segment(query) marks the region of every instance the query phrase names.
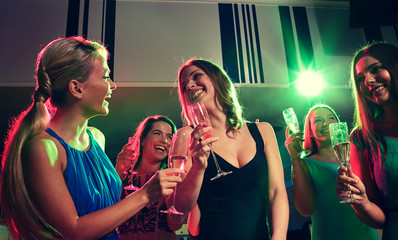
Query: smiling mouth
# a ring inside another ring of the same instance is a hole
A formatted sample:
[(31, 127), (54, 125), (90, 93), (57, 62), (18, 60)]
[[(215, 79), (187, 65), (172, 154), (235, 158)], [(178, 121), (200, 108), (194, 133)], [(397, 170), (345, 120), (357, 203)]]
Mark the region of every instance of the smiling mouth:
[(168, 150), (166, 147), (162, 146), (154, 146), (155, 149), (160, 151), (164, 151)]
[(199, 90), (197, 91), (192, 95), (191, 100), (193, 102), (195, 102), (198, 98), (201, 93), (205, 91), (202, 90)]
[(327, 129), (323, 130), (321, 130), (321, 133), (326, 134), (330, 133), (329, 132), (329, 130)]
[(377, 93), (383, 89), (385, 89), (385, 88), (382, 84), (382, 86), (377, 87), (371, 90), (372, 94), (376, 94)]

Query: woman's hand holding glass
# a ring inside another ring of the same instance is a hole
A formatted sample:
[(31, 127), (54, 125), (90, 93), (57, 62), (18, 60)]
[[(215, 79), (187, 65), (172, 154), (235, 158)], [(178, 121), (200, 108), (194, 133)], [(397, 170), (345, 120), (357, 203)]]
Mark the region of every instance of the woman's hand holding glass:
[(145, 191), (146, 195), (150, 202), (156, 201), (173, 193), (176, 187), (177, 183), (182, 182), (181, 174), (185, 174), (185, 171), (178, 168), (166, 168), (168, 169), (158, 170), (137, 192)]
[(285, 141), (285, 146), (289, 152), (290, 156), (299, 158), (301, 153), (303, 152), (302, 145), (303, 141), (302, 136), (303, 135), (302, 132), (299, 132), (290, 134), (290, 130), (289, 127), (287, 127), (285, 133), (286, 140)]
[[(287, 129), (285, 134), (286, 138), (285, 146), (287, 147), (291, 156), (298, 156), (301, 158), (303, 158), (311, 154), (311, 150), (303, 150), (302, 147), (302, 142), (304, 141), (302, 138), (302, 134), (299, 128), (297, 117), (293, 109), (294, 108), (286, 108), (288, 109), (284, 109), (282, 113), (286, 124), (287, 124)], [(297, 145), (292, 143), (300, 143), (300, 146)], [(293, 132), (292, 133), (289, 138), (289, 132)]]
[[(195, 127), (201, 124), (208, 127), (211, 126), (211, 122), (207, 111), (203, 103), (199, 102), (195, 102), (187, 106), (187, 112), (190, 119), (192, 123)], [(210, 154), (211, 152), (216, 167), (217, 173), (211, 180), (214, 180), (232, 173), (232, 171), (226, 172), (223, 171), (220, 167), (217, 159), (212, 147), (211, 143), (207, 143), (210, 148)], [(212, 137), (212, 132), (210, 131), (208, 132), (207, 132), (201, 136), (201, 140), (205, 140), (208, 139)]]
[(193, 167), (196, 167), (200, 169), (204, 169), (207, 168), (208, 163), (208, 159), (210, 155), (210, 151), (211, 151), (210, 145), (218, 139), (217, 137), (213, 137), (203, 140), (202, 140), (204, 135), (209, 135), (207, 134), (211, 133), (212, 128), (208, 126), (202, 125), (204, 124), (199, 124), (199, 125), (195, 127), (193, 131), (191, 133), (191, 139), (190, 148), (191, 156), (193, 160)]
[[(184, 170), (188, 155), (188, 151), (190, 142), (190, 135), (187, 133), (183, 131), (177, 131), (177, 132), (173, 134), (172, 143), (171, 142), (168, 158), (169, 168), (174, 169)], [(165, 210), (162, 210), (159, 212), (182, 215), (185, 214), (180, 212), (175, 208), (175, 197), (177, 188), (177, 184), (174, 188), (173, 202), (169, 209)]]
[(366, 193), (366, 189), (363, 183), (358, 176), (353, 173), (351, 166), (346, 167), (342, 166), (338, 168), (338, 176), (336, 180), (336, 184), (335, 188), (336, 192), (336, 196), (343, 200), (351, 199), (355, 199), (355, 201), (349, 200), (353, 204), (365, 204), (363, 203), (369, 200)]
[[(329, 125), (330, 140), (334, 150), (336, 156), (343, 166), (350, 169), (350, 163), (349, 159), (350, 155), (350, 141), (348, 128), (346, 122), (336, 122), (338, 123), (333, 123)], [(348, 196), (339, 203), (351, 203), (361, 201), (364, 199), (357, 199), (353, 197), (352, 193), (356, 193), (351, 189), (354, 188), (348, 181), (344, 185), (348, 194)], [(360, 179), (354, 179), (356, 183)], [(350, 174), (353, 174), (352, 170)]]
[[(138, 173), (134, 171), (134, 166), (137, 161), (140, 149), (140, 139), (132, 137), (130, 137), (128, 142), (123, 148), (121, 152), (118, 156), (118, 159), (124, 157), (130, 160), (130, 168), (129, 173), (131, 174), (130, 176), (129, 185), (124, 187), (125, 190), (135, 191), (139, 189), (139, 187), (135, 186), (134, 183), (134, 176)], [(124, 172), (124, 175), (127, 176), (129, 172)]]

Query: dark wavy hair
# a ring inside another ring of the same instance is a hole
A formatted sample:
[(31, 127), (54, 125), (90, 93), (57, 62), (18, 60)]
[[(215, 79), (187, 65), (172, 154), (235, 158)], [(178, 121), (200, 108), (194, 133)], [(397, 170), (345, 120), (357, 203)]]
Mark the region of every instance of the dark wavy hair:
[[(149, 132), (152, 128), (153, 124), (157, 122), (162, 121), (170, 125), (173, 134), (177, 131), (176, 127), (172, 120), (165, 116), (161, 115), (153, 115), (155, 116), (150, 116), (146, 117), (143, 121), (142, 120), (136, 129), (133, 138), (139, 138), (140, 144), (139, 143), (140, 149), (135, 151), (140, 152), (139, 153), (137, 160), (137, 161), (134, 166), (134, 170), (136, 170), (139, 166), (141, 162), (142, 158), (142, 148), (141, 144), (146, 137)], [(164, 169), (168, 167), (168, 158), (167, 156), (162, 160), (161, 165), (159, 170)]]

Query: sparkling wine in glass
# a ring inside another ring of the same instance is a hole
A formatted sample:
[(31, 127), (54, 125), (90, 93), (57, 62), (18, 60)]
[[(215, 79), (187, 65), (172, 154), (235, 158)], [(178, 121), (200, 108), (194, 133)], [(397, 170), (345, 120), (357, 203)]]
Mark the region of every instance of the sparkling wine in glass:
[(348, 128), (346, 122), (339, 122), (337, 123), (333, 123), (329, 125), (330, 138), (333, 148), (338, 159), (341, 163), (343, 166), (347, 167), (350, 165), (349, 160), (349, 145), (350, 141), (349, 139)]
[(134, 176), (138, 173), (135, 171), (134, 170), (134, 166), (137, 160), (140, 149), (140, 139), (137, 137), (130, 137), (127, 144), (123, 148), (131, 150), (133, 153), (132, 159), (135, 159), (131, 161), (130, 162), (130, 168), (129, 170), (131, 175), (130, 176), (130, 184), (124, 187), (123, 188), (123, 189), (128, 190), (135, 191), (139, 189), (139, 187), (138, 187), (133, 184), (134, 180)]
[[(336, 123), (329, 124), (329, 128), (331, 143), (333, 147), (335, 154), (342, 165), (346, 167), (350, 166), (349, 158), (350, 154), (350, 142), (348, 129), (347, 124), (346, 122), (340, 122)], [(342, 203), (349, 203), (361, 201), (363, 200), (353, 198), (351, 194), (348, 195), (350, 196), (346, 199), (339, 202)]]
[[(188, 154), (189, 145), (190, 141), (190, 134), (180, 131), (176, 131), (178, 132), (174, 133), (170, 147), (168, 160), (169, 168), (178, 168), (182, 170), (184, 170)], [(175, 188), (173, 195), (173, 203), (171, 207), (170, 205), (170, 208), (166, 210), (162, 210), (159, 212), (166, 213), (175, 214), (179, 215), (183, 215), (183, 213), (179, 212), (175, 207), (175, 199), (177, 187), (176, 185)]]
[[(188, 105), (187, 109), (188, 115), (189, 118), (195, 127), (200, 124), (202, 124), (206, 127), (212, 126), (206, 109), (202, 102), (195, 102), (195, 103)], [(211, 144), (208, 146), (210, 147), (210, 151), (214, 160), (215, 165), (217, 170), (217, 174), (210, 180), (214, 180), (229, 174), (233, 172), (232, 171), (226, 172), (222, 171), (219, 165), (218, 161), (214, 152)], [(212, 137), (212, 132), (208, 132), (202, 136), (202, 140), (208, 139), (208, 138)]]
[[(297, 117), (293, 109), (294, 108), (288, 108), (283, 110), (283, 115), (285, 122), (289, 128), (292, 133), (298, 133), (299, 129), (299, 125), (298, 122)], [(311, 151), (309, 150), (304, 150), (299, 153), (300, 158), (303, 158), (311, 154)]]

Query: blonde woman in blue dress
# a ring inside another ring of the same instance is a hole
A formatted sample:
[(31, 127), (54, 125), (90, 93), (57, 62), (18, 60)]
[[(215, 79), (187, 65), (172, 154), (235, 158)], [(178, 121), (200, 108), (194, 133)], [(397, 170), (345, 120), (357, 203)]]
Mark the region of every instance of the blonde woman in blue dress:
[(331, 144), (329, 130), (329, 124), (339, 122), (339, 118), (333, 109), (327, 105), (319, 104), (311, 107), (305, 119), (304, 132), (304, 150), (311, 150), (311, 154), (308, 157), (300, 158), (299, 154), (302, 150), (302, 133), (288, 135), (288, 128), (285, 135), (287, 135), (285, 145), (288, 150), (291, 157), (293, 169), (293, 193), (295, 208), (304, 216), (311, 216), (312, 224), (311, 234), (313, 240), (353, 240), (357, 239), (366, 240), (374, 240), (379, 239), (375, 230), (362, 223), (350, 205), (339, 203), (340, 199), (335, 195), (335, 182), (338, 175), (337, 170), (340, 165), (339, 161), (335, 155)]
[(33, 240), (54, 239), (95, 239), (118, 240), (119, 237), (115, 229), (149, 203), (157, 200), (173, 192), (174, 186), (182, 179), (171, 174), (183, 174), (184, 170), (166, 169), (158, 171), (144, 187), (120, 201), (121, 182), (111, 162), (105, 153), (105, 138), (101, 131), (88, 125), (89, 119), (101, 115), (107, 115), (109, 111), (108, 100), (117, 86), (109, 77), (110, 70), (107, 63), (108, 53), (103, 45), (80, 37), (58, 38), (49, 44), (38, 54), (36, 73), (37, 87), (32, 97), (33, 103), (15, 119), (8, 136), (4, 153), (2, 157), (1, 190), (1, 205), (7, 225), (14, 240), (25, 239)]

